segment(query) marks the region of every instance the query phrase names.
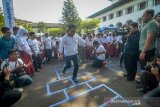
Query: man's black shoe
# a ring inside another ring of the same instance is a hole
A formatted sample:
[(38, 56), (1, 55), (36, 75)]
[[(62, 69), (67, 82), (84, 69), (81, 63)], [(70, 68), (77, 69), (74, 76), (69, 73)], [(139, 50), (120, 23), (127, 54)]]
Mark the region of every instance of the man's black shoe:
[(75, 83), (79, 82), (79, 80), (75, 78), (72, 78), (72, 79)]

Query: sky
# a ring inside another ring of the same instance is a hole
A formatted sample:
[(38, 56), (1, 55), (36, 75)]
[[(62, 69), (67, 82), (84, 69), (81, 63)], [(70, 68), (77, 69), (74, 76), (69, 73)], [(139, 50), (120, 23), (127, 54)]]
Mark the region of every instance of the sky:
[[(19, 19), (23, 19), (29, 21), (36, 22), (43, 21), (47, 23), (58, 23), (62, 15), (62, 11), (63, 5), (64, 0), (13, 0), (14, 10), (14, 16)], [(74, 4), (76, 7), (80, 17), (83, 20), (87, 17), (104, 8), (110, 5), (111, 3), (110, 1), (106, 0), (73, 0)], [(2, 0), (0, 0), (0, 7), (2, 7)]]

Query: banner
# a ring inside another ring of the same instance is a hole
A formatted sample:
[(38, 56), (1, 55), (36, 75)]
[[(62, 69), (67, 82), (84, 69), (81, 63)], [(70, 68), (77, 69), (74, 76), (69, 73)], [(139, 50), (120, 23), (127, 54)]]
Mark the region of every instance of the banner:
[(13, 5), (13, 0), (2, 0), (3, 8), (4, 15), (5, 21), (6, 26), (10, 28), (11, 30), (13, 28), (14, 24), (14, 18)]

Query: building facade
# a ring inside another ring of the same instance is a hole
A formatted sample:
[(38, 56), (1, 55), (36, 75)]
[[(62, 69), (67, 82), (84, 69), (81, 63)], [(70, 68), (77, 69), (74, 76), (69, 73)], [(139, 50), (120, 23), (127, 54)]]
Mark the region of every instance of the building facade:
[(130, 24), (132, 22), (141, 22), (141, 18), (143, 14), (146, 9), (153, 9), (155, 10), (155, 14), (159, 12), (160, 12), (160, 0), (109, 0), (113, 3), (111, 5), (95, 13), (88, 17), (91, 18), (97, 18), (101, 21), (100, 26), (101, 27), (120, 27), (125, 24)]

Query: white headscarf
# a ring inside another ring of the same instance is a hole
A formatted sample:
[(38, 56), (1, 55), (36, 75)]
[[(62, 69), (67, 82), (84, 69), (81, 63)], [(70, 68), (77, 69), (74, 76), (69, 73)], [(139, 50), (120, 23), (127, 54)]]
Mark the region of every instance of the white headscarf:
[(19, 50), (23, 51), (30, 55), (32, 54), (29, 46), (24, 34), (29, 32), (25, 29), (23, 28), (22, 28), (20, 29), (19, 29), (17, 34), (16, 37), (16, 42), (18, 47), (18, 51)]
[(16, 35), (16, 37), (20, 38), (18, 37), (24, 37), (24, 34), (29, 32), (25, 29), (23, 28), (22, 28), (20, 29), (19, 29)]

